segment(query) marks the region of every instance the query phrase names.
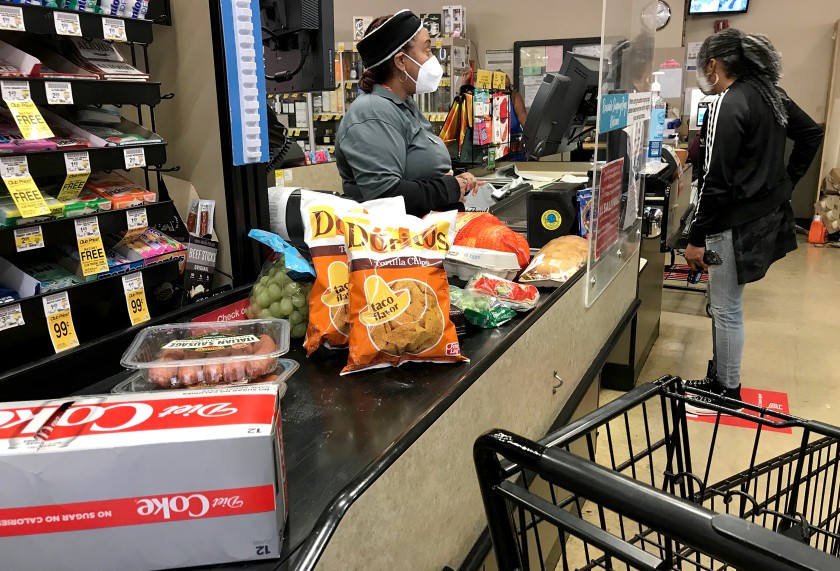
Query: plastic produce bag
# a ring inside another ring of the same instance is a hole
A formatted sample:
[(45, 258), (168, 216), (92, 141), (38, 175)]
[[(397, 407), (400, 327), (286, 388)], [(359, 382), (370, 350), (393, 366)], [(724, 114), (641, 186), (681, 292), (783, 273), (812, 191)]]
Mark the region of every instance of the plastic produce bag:
[(309, 311), (309, 297), (315, 276), (312, 266), (305, 260), (295, 248), (275, 234), (260, 230), (251, 230), (248, 236), (271, 248), (273, 252), (266, 261), (252, 290), (247, 316), (252, 319), (260, 318), (267, 319), (272, 318), (289, 320), (292, 338), (303, 338), (307, 331)]
[(484, 212), (468, 212), (459, 214), (456, 227), (457, 231), (454, 244), (460, 246), (515, 253), (521, 268), (525, 268), (530, 261), (530, 248), (526, 239), (520, 234), (507, 227), (494, 215)]
[(504, 305), (516, 311), (530, 311), (535, 307), (540, 294), (535, 286), (520, 284), (483, 272), (475, 275), (470, 279), (465, 288), (468, 292), (494, 296)]
[(508, 322), (516, 315), (515, 311), (505, 306), (497, 297), (464, 290), (455, 286), (450, 286), (450, 297), (452, 304), (463, 310), (466, 320), (474, 325), (486, 329), (496, 328)]

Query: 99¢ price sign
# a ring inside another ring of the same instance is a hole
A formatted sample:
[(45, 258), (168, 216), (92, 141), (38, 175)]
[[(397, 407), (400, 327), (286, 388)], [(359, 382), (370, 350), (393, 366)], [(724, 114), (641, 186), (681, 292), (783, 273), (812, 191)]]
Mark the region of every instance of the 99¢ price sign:
[(133, 327), (151, 319), (145, 296), (143, 278), (141, 273), (127, 275), (122, 277), (123, 285), (130, 319)]
[(57, 353), (79, 346), (79, 341), (74, 326), (67, 291), (52, 295), (43, 298), (43, 304), (49, 330), (50, 337), (54, 348)]

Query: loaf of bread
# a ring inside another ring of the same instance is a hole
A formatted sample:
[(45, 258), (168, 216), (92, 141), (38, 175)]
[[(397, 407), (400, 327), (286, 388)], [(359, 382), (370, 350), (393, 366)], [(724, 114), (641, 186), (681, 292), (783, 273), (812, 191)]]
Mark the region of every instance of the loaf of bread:
[(588, 241), (578, 236), (569, 235), (557, 238), (545, 245), (534, 258), (531, 263), (525, 270), (520, 278), (520, 282), (552, 281), (559, 283), (564, 283), (570, 278), (582, 267), (587, 263), (588, 253)]

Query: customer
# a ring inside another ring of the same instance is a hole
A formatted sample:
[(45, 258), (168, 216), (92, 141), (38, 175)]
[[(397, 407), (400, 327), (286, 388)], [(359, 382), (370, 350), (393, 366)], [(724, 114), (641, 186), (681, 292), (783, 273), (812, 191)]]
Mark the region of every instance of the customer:
[(450, 155), (443, 141), (433, 133), (430, 124), (418, 109), (411, 95), (436, 92), (443, 74), (441, 65), (433, 53), (429, 34), (417, 16), (406, 9), (392, 16), (383, 16), (373, 21), (357, 47), (366, 68), (359, 83), (364, 94), (355, 100), (342, 120), (337, 133), (336, 160), (346, 197), (361, 201), (384, 197), (403, 196), (408, 213), (422, 216), (433, 210), (455, 209), (478, 184), (471, 174), (453, 176)]
[[(793, 189), (812, 163), (823, 136), (822, 129), (777, 86), (781, 73), (781, 56), (765, 36), (745, 34), (735, 29), (727, 29), (706, 39), (698, 54), (698, 84), (705, 94), (718, 96), (709, 107), (701, 136), (700, 163), (702, 169), (698, 204), (685, 255), (688, 264), (696, 270), (708, 270), (710, 303), (713, 317), (713, 357), (706, 379), (688, 383), (694, 387), (740, 401), (742, 351), (744, 343), (742, 300), (744, 285), (762, 279), (770, 265), (796, 248), (795, 224), (790, 201)], [(705, 407), (712, 399), (696, 398), (686, 409), (693, 414), (717, 414)], [(793, 153), (785, 166), (786, 138), (794, 141)], [(721, 264), (709, 266), (704, 256), (713, 252), (719, 256)]]

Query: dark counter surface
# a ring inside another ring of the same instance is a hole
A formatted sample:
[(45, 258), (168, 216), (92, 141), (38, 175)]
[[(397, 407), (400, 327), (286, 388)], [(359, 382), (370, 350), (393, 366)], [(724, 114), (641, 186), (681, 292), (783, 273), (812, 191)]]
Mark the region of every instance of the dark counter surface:
[[(294, 347), (286, 357), (299, 361), (301, 367), (288, 382), (288, 390), (282, 402), (282, 424), (289, 502), (289, 517), (280, 560), (212, 567), (218, 569), (280, 570), (313, 568), (342, 517), (352, 503), (406, 450), (520, 337), (586, 272), (583, 268), (574, 278), (556, 290), (542, 290), (537, 308), (496, 329), (482, 330), (471, 327), (462, 342), (462, 352), (471, 359), (471, 363), (450, 365), (432, 364), (412, 364), (342, 377), (338, 373), (346, 362), (347, 351), (329, 351), (322, 349), (308, 359), (301, 347)], [(85, 393), (107, 392), (126, 376), (121, 375), (89, 387)]]

